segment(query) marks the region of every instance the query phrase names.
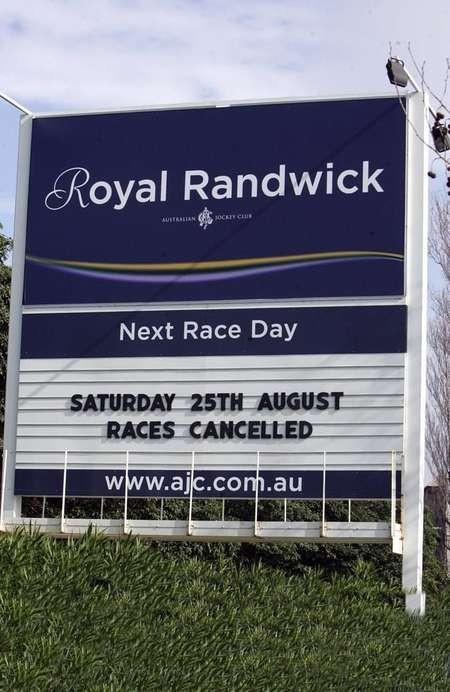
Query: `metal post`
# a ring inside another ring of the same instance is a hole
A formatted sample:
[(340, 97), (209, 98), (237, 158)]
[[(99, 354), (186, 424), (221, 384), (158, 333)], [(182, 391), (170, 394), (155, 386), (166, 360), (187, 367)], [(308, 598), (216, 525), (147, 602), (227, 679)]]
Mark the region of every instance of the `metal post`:
[(257, 536), (258, 534), (258, 510), (259, 488), (259, 481), (260, 459), (260, 453), (261, 452), (257, 451), (256, 466), (256, 478), (255, 499), (255, 503), (254, 526), (254, 535)]
[[(406, 609), (410, 614), (423, 615), (425, 611), (425, 595), (422, 587), (425, 444), (426, 364), (427, 266), (428, 186), (427, 182), (428, 154), (423, 143), (428, 138), (428, 125), (427, 120), (428, 98), (426, 93), (413, 95), (408, 98), (408, 175), (407, 208), (408, 232), (406, 266), (407, 328), (407, 348), (405, 394), (407, 413), (405, 421), (404, 444), (405, 463), (402, 481), (403, 503), (404, 507), (402, 585), (406, 598)], [(422, 141), (415, 134), (420, 134)]]
[(397, 528), (397, 473), (398, 457), (402, 458), (401, 452), (393, 451), (391, 461), (391, 529), (392, 549), (393, 553), (399, 554), (403, 554), (403, 539), (401, 533), (396, 530)]
[(284, 523), (288, 522), (287, 521), (287, 500), (285, 497), (284, 502)]
[(61, 533), (65, 533), (65, 507), (66, 497), (67, 475), (68, 453), (65, 449), (64, 461), (63, 480), (62, 496), (61, 517)]
[(129, 467), (129, 452), (127, 449), (126, 453), (125, 474), (125, 482), (124, 505), (124, 533), (126, 534), (128, 533), (127, 522), (128, 497), (128, 489)]
[(46, 504), (46, 498), (47, 497), (43, 496), (42, 506), (41, 517), (43, 519), (45, 518)]
[(0, 98), (2, 99), (19, 110), (23, 113), (27, 115), (32, 115), (32, 112), (27, 108), (22, 105), (17, 101), (3, 92), (0, 92)]
[(400, 523), (403, 528), (405, 522), (404, 511), (404, 491), (403, 480), (405, 468), (405, 459), (403, 451), (400, 455), (401, 473), (401, 482), (400, 505)]
[(8, 452), (5, 448), (3, 455), (2, 475), (1, 484), (1, 494), (0, 517), (0, 531), (5, 531), (4, 518), (5, 491), (6, 477), (6, 469), (8, 456)]
[(352, 522), (351, 521), (351, 507), (352, 507), (351, 503), (351, 499), (349, 497), (348, 502), (348, 523)]
[(100, 520), (103, 520), (104, 510), (104, 497), (101, 497), (100, 510)]
[(323, 453), (323, 476), (322, 499), (322, 518), (321, 533), (321, 537), (324, 537), (326, 535), (325, 518), (325, 512), (326, 490), (326, 450)]
[(188, 523), (187, 532), (188, 535), (192, 535), (192, 509), (193, 499), (194, 477), (195, 453), (196, 452), (192, 451), (191, 466), (189, 501)]
[[(405, 71), (407, 75), (409, 81), (415, 90), (417, 92), (422, 95), (422, 98), (426, 97), (422, 89), (413, 76), (409, 71), (405, 65), (403, 63), (403, 68)], [(433, 118), (436, 118), (436, 113), (433, 108), (429, 105), (428, 106), (428, 110), (430, 114), (431, 114)]]
[(163, 496), (160, 500), (160, 520), (163, 520), (164, 514), (164, 500)]
[(17, 440), (18, 400), (19, 374), (21, 351), (21, 338), (23, 283), (27, 214), (28, 188), (30, 164), (32, 120), (31, 116), (24, 116), (20, 121), (17, 191), (16, 195), (17, 201), (14, 228), (14, 251), (12, 261), (11, 302), (11, 311), (9, 329), (6, 393), (5, 398), (4, 449), (8, 451), (7, 473), (5, 477), (5, 488), (3, 517), (7, 524), (21, 518), (21, 497), (14, 494), (14, 482)]
[(394, 539), (395, 532), (396, 514), (396, 452), (392, 450), (391, 455), (391, 539)]
[(221, 519), (223, 523), (225, 520), (225, 499), (222, 499), (222, 517)]

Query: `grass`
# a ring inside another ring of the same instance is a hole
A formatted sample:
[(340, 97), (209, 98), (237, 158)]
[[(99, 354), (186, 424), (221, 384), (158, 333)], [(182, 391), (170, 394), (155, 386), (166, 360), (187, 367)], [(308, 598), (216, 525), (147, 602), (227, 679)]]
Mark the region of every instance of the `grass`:
[(112, 690), (207, 691), (364, 690), (428, 691), (450, 690), (449, 658), (450, 654), (450, 587), (429, 596), (425, 618), (418, 620), (405, 615), (403, 598), (396, 576), (382, 577), (371, 563), (357, 561), (345, 573), (335, 574), (308, 567), (296, 573), (259, 563), (243, 564), (227, 554), (226, 547), (213, 550), (209, 559), (184, 554), (181, 546), (159, 546), (132, 539), (114, 542), (89, 535), (67, 543), (24, 531), (0, 538), (0, 690), (106, 691)]

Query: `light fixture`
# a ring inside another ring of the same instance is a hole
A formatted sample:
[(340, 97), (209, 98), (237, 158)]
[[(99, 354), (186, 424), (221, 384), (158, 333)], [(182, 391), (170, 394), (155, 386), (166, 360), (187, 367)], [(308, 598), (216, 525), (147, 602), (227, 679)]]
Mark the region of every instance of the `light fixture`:
[(391, 84), (401, 87), (405, 87), (408, 85), (409, 77), (407, 72), (404, 67), (404, 62), (398, 58), (392, 57), (388, 59), (386, 66), (388, 77)]
[(435, 121), (431, 131), (435, 148), (438, 153), (444, 152), (450, 149), (449, 129), (445, 123), (441, 122), (445, 116), (441, 113), (437, 112), (435, 116)]

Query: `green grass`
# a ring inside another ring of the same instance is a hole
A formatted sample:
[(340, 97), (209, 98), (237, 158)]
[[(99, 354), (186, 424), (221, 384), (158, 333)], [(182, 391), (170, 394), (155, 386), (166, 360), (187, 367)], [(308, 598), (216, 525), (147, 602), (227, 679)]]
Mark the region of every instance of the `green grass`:
[(89, 690), (160, 690), (294, 691), (313, 690), (408, 690), (427, 691), (450, 690), (449, 664), (450, 648), (450, 587), (429, 595), (425, 619), (407, 617), (397, 576), (382, 576), (371, 563), (356, 561), (343, 573), (335, 574), (309, 567), (297, 572), (249, 561), (245, 565), (219, 546), (200, 558), (176, 546), (159, 546), (132, 539), (113, 542), (90, 535), (68, 543), (24, 532), (0, 538), (0, 690)]

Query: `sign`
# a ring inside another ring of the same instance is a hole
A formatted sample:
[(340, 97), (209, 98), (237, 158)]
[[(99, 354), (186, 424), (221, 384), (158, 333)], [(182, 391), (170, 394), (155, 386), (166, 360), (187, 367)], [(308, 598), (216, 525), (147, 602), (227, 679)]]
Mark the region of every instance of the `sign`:
[[(403, 554), (403, 583), (408, 611), (423, 613), (422, 572), (426, 331), (427, 154), (423, 144), (428, 134), (426, 96), (417, 92), (400, 103), (396, 97), (198, 107), (87, 114), (35, 115), (22, 118), (8, 360), (1, 527), (9, 529), (29, 521), (21, 512), (21, 495), (107, 497), (130, 497), (181, 497), (189, 500), (188, 522), (153, 521), (128, 523), (126, 508), (122, 524), (100, 520), (101, 529), (173, 538), (387, 542)], [(326, 522), (326, 499), (369, 499), (391, 500), (391, 523)], [(255, 522), (192, 522), (192, 499), (197, 498), (255, 498)], [(321, 523), (259, 522), (258, 498), (286, 500), (322, 499)], [(61, 519), (36, 520), (46, 531), (86, 530), (87, 523), (67, 523), (63, 511)], [(394, 499), (401, 494), (401, 524)]]
[(396, 99), (383, 98), (321, 102), (267, 104), (33, 118), (23, 305), (240, 301), (330, 297), (401, 296), (404, 292), (405, 168), (405, 117)]
[(366, 306), (271, 308), (188, 310), (97, 312), (81, 313), (77, 312), (61, 313), (26, 314), (23, 320), (22, 343), (22, 359), (49, 358), (108, 357), (112, 358), (172, 356), (176, 357), (284, 355), (299, 354), (404, 353), (406, 349), (406, 311), (403, 305), (385, 305), (381, 306)]
[[(216, 472), (210, 469), (195, 472), (193, 482), (193, 497), (202, 498), (254, 499), (257, 486), (261, 499), (315, 499), (323, 497), (323, 471), (290, 471), (282, 470), (262, 471), (257, 477), (255, 472), (238, 470)], [(329, 471), (327, 479), (327, 499), (362, 499), (387, 498), (391, 492), (391, 473), (384, 470), (376, 474), (366, 471)], [(153, 467), (127, 473), (129, 496), (146, 498), (150, 496), (181, 498), (186, 499), (190, 496), (191, 472), (166, 469), (155, 471)], [(123, 498), (125, 493), (125, 472), (116, 469), (90, 470), (68, 470), (68, 485), (74, 497), (95, 496)], [(53, 471), (46, 469), (18, 469), (16, 476), (15, 493), (23, 495), (40, 495), (44, 485), (48, 496), (60, 496), (63, 483), (63, 471)], [(400, 483), (400, 472), (397, 472), (397, 482)]]
[(38, 117), (30, 122), (30, 156), (26, 180), (28, 199), (23, 246), (23, 291), (17, 308), (21, 322), (19, 378), (16, 407), (14, 495), (62, 495), (64, 458), (69, 463), (63, 492), (73, 496), (124, 496), (126, 482), (130, 496), (175, 497), (194, 497), (253, 498), (257, 488), (261, 498), (312, 499), (323, 496), (323, 459), (327, 457), (327, 498), (391, 498), (391, 452), (403, 450), (405, 353), (407, 346), (407, 310), (405, 304), (405, 118), (396, 98), (323, 101)]

